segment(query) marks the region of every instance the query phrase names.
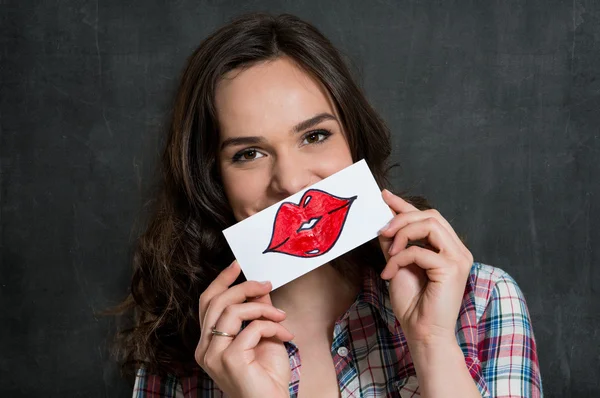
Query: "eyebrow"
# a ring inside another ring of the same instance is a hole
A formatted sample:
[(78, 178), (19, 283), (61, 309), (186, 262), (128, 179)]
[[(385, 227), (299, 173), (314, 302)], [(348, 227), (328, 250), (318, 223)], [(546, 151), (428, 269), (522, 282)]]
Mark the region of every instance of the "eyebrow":
[(321, 113), (319, 114), (299, 123), (293, 127), (292, 131), (296, 133), (300, 132), (316, 125), (324, 121), (329, 120), (333, 120), (337, 121), (337, 119), (332, 115), (328, 113)]
[[(333, 120), (337, 121), (336, 117), (328, 113), (321, 113), (299, 123), (293, 127), (291, 131), (294, 133), (298, 133), (310, 128), (324, 121), (329, 120)], [(245, 137), (234, 137), (226, 139), (222, 142), (221, 146), (221, 150), (224, 150), (227, 146), (248, 145), (255, 145), (261, 143), (265, 141), (263, 137), (255, 136), (249, 136)]]

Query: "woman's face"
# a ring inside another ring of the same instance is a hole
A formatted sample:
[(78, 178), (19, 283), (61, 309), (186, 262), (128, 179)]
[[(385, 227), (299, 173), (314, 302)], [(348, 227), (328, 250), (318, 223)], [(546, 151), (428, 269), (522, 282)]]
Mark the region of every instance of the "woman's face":
[(327, 91), (322, 85), (287, 58), (283, 57), (275, 60), (258, 64), (244, 70), (232, 70), (218, 83), (216, 90), (216, 105), (220, 129), (220, 143), (219, 164), (225, 191), (237, 221), (242, 220), (324, 178), (352, 164), (351, 152), (334, 105)]

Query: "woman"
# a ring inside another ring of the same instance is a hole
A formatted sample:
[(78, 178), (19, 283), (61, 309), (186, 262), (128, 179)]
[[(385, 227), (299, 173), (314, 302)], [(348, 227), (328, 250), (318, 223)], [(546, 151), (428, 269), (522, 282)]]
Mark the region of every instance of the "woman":
[(189, 59), (178, 90), (162, 164), (161, 190), (149, 223), (136, 248), (131, 295), (121, 308), (136, 310), (136, 326), (122, 333), (125, 363), (138, 368), (134, 397), (210, 397), (226, 395), (231, 397), (448, 396), (540, 396), (542, 390), (534, 338), (523, 295), (512, 278), (500, 269), (477, 263), (447, 221), (420, 198), (395, 195), (384, 189), (381, 195), (397, 216), (381, 231), (379, 238), (271, 292), (269, 281), (244, 281), (222, 234), (223, 229), (364, 158), (383, 188), (390, 147), (389, 132), (352, 79), (338, 52), (314, 27), (290, 15), (251, 14), (239, 18), (207, 38)]

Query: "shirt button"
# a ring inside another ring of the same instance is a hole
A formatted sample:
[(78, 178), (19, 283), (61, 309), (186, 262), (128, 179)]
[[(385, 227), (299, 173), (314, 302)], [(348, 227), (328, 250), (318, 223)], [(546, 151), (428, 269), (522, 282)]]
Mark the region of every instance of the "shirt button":
[(337, 351), (338, 355), (342, 357), (346, 357), (348, 354), (348, 349), (345, 347), (339, 347)]
[(337, 325), (337, 323), (334, 327), (334, 335), (337, 336), (340, 332), (341, 334), (341, 329), (340, 325)]

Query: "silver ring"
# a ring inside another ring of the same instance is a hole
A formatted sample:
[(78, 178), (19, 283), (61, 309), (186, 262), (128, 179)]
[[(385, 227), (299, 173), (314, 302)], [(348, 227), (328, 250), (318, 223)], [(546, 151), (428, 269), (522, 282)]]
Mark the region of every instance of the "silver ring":
[(219, 336), (235, 338), (237, 336), (228, 333), (219, 331), (214, 328), (217, 326), (213, 326), (211, 331), (212, 335), (216, 335)]

